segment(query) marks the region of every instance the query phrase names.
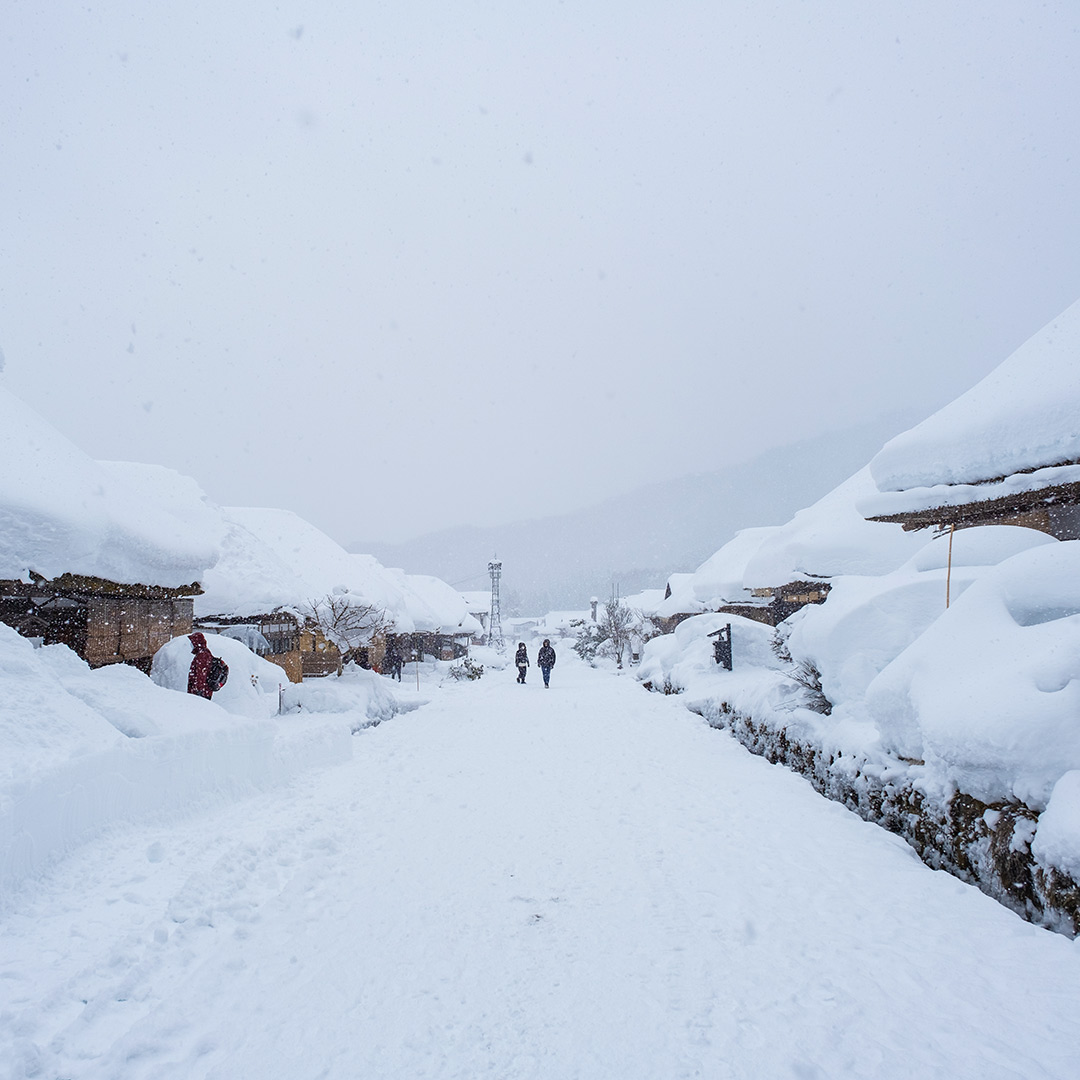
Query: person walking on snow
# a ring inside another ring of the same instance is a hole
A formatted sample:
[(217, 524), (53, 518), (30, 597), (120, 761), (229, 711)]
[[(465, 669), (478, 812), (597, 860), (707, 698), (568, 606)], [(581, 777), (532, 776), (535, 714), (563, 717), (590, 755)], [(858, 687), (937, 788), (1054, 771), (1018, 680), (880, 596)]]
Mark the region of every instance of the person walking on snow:
[(519, 643), (516, 653), (515, 661), (518, 671), (518, 683), (525, 684), (526, 680), (526, 673), (529, 662), (525, 642)]
[(549, 639), (544, 639), (543, 644), (538, 654), (538, 665), (541, 669), (544, 681), (545, 688), (549, 688), (549, 680), (551, 671), (555, 664), (556, 660), (556, 654), (550, 643)]
[(403, 659), (396, 638), (388, 637), (385, 650), (384, 667), (385, 672), (392, 679), (396, 678), (400, 682), (402, 678)]
[(207, 645), (204, 634), (196, 632), (189, 635), (192, 646), (193, 658), (189, 667), (187, 692), (208, 699), (212, 698), (213, 691), (209, 684), (209, 669), (213, 657)]

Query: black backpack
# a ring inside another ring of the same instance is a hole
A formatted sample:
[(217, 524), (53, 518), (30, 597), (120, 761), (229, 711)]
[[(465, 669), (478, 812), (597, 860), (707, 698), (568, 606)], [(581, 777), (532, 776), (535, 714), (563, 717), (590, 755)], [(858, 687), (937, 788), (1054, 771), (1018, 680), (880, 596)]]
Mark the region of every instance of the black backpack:
[(211, 692), (215, 692), (221, 689), (227, 681), (229, 671), (228, 666), (225, 661), (216, 656), (212, 656), (207, 675), (207, 687)]

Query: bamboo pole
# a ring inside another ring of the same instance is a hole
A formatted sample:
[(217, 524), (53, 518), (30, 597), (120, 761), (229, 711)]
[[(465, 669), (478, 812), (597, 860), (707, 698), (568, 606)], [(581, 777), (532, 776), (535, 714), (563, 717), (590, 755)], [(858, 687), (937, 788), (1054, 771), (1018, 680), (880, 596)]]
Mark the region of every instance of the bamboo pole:
[(954, 522), (950, 527), (947, 568), (946, 593), (946, 610), (950, 605), (951, 581), (952, 554), (953, 548), (953, 537), (956, 526)]

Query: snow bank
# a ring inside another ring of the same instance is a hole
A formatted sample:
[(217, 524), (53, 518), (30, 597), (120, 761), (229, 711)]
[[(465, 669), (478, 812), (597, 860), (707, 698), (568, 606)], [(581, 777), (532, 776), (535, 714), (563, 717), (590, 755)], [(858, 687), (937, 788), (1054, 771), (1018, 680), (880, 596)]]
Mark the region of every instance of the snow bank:
[[(229, 678), (224, 687), (213, 695), (212, 703), (232, 714), (257, 719), (293, 713), (346, 715), (352, 731), (389, 719), (400, 710), (400, 705), (386, 680), (374, 672), (349, 664), (340, 676), (312, 680), (298, 684), (291, 683), (281, 668), (257, 655), (241, 642), (225, 635), (204, 634), (208, 649), (229, 664)], [(158, 685), (186, 695), (188, 673), (192, 655), (189, 638), (179, 637), (166, 644), (154, 657), (151, 677)]]
[[(890, 440), (869, 464), (873, 478), (880, 492), (898, 492), (944, 484), (976, 484), (1022, 472), (1080, 461), (1080, 300), (1037, 333), (978, 384), (920, 424)], [(867, 502), (867, 511), (877, 514), (906, 511), (910, 500), (876, 499)]]
[(117, 824), (180, 818), (209, 803), (237, 799), (285, 782), (303, 770), (343, 762), (353, 753), (350, 732), (394, 715), (399, 706), (387, 682), (371, 672), (351, 671), (344, 677), (301, 686), (286, 685), (286, 716), (276, 717), (278, 682), (285, 682), (282, 671), (231, 639), (209, 635), (210, 648), (230, 664), (230, 679), (211, 702), (184, 692), (191, 647), (185, 637), (166, 644), (154, 667), (157, 684), (135, 669), (120, 664), (93, 670), (63, 645), (39, 648), (0, 623), (0, 893), (7, 893), (88, 839)]
[(218, 513), (191, 479), (161, 467), (94, 461), (0, 384), (0, 511), (0, 578), (23, 578), (30, 570), (48, 579), (67, 573), (99, 577), (121, 583), (139, 583), (178, 587), (199, 580), (214, 560), (223, 525)]
[(85, 703), (66, 688), (49, 662), (57, 654), (75, 657), (65, 646), (52, 646), (36, 650), (30, 641), (20, 636), (8, 625), (0, 623), (0, 720), (0, 785), (36, 773), (56, 762), (58, 755), (75, 758), (106, 750), (123, 741), (123, 736), (101, 713)]
[[(743, 584), (762, 584), (832, 573), (826, 602), (804, 607), (777, 627), (774, 653), (771, 628), (714, 613), (687, 618), (674, 633), (648, 642), (637, 677), (652, 689), (683, 694), (689, 707), (732, 732), (748, 747), (807, 774), (818, 789), (905, 836), (932, 865), (947, 867), (1029, 916), (1054, 927), (1080, 929), (1080, 909), (1070, 877), (1080, 868), (1080, 798), (1075, 791), (1080, 755), (1080, 541), (1060, 541), (1033, 529), (998, 525), (959, 530), (950, 538), (903, 533), (899, 526), (857, 521), (852, 505), (869, 480), (865, 470), (785, 526), (767, 532), (746, 567)], [(708, 634), (729, 620), (732, 624), (735, 671), (725, 673), (715, 663)]]
[[(718, 694), (748, 710), (780, 706), (777, 673), (816, 673), (831, 713), (814, 719), (815, 729), (831, 748), (865, 751), (874, 745), (894, 759), (924, 762), (927, 784), (937, 790), (957, 788), (987, 803), (1016, 799), (1036, 811), (1045, 808), (1054, 785), (1067, 770), (1080, 768), (1080, 561), (1080, 542), (1060, 542), (1035, 530), (994, 526), (960, 531), (954, 535), (950, 608), (945, 607), (948, 536), (929, 541), (902, 566), (882, 576), (843, 576), (835, 580), (827, 602), (804, 607), (782, 625), (778, 634), (792, 657), (786, 669), (767, 646), (774, 636), (772, 628), (722, 615), (702, 615), (684, 621), (674, 633), (647, 643), (638, 679), (697, 698)], [(736, 679), (717, 669), (707, 635), (729, 620), (733, 628)], [(843, 742), (858, 728), (857, 743)], [(793, 691), (799, 680), (787, 679)]]

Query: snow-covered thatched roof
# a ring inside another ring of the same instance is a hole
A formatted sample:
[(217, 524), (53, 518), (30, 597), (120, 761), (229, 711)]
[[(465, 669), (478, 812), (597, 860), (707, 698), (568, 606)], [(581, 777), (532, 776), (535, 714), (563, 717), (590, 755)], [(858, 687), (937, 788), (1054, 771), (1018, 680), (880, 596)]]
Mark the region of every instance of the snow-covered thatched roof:
[(886, 517), (911, 514), (937, 507), (949, 507), (1021, 497), (1047, 489), (1080, 482), (1080, 300), (1027, 341), (979, 383), (921, 423), (891, 440), (869, 463), (876, 489), (859, 502), (859, 509), (868, 517)]
[(743, 579), (747, 563), (760, 547), (766, 537), (776, 531), (775, 527), (755, 527), (741, 530), (726, 544), (711, 556), (692, 574), (672, 574), (668, 582), (669, 594), (654, 606), (654, 613), (661, 618), (715, 611), (719, 607), (736, 603), (753, 603), (750, 593), (744, 589)]
[(38, 414), (0, 385), (0, 579), (24, 578), (31, 571), (49, 580), (64, 574), (102, 578), (113, 582), (179, 588), (199, 580), (214, 561), (223, 525), (221, 517), (192, 479), (158, 466), (94, 461)]
[(461, 595), (465, 601), (468, 611), (474, 615), (490, 615), (491, 601), (491, 595), (490, 590), (468, 590), (462, 592)]
[(196, 615), (252, 616), (282, 609), (302, 613), (310, 603), (332, 594), (350, 594), (358, 604), (371, 604), (386, 611), (398, 632), (433, 631), (448, 633), (480, 631), (479, 624), (469, 616), (464, 600), (450, 586), (436, 578), (410, 575), (384, 567), (371, 555), (349, 553), (316, 527), (288, 510), (232, 507), (224, 510), (228, 526), (218, 564), (205, 575), (203, 596), (196, 599)]

